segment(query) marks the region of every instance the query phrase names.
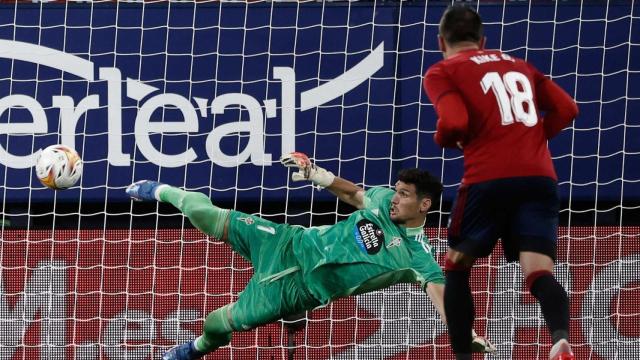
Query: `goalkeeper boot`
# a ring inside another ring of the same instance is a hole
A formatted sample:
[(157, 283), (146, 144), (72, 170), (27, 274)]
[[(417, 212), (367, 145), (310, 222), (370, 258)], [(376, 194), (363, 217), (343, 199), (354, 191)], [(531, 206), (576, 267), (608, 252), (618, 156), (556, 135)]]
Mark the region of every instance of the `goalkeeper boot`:
[(186, 343), (184, 343), (172, 348), (163, 354), (162, 360), (194, 360), (202, 358), (206, 353), (199, 351), (195, 347), (195, 341), (193, 340)]
[(141, 180), (130, 185), (126, 188), (126, 192), (133, 200), (140, 201), (152, 201), (157, 200), (156, 193), (159, 187), (165, 185), (156, 181), (148, 180)]
[(571, 360), (575, 359), (574, 355), (568, 342), (566, 339), (562, 339), (557, 342), (553, 346), (550, 352), (549, 359), (552, 360)]

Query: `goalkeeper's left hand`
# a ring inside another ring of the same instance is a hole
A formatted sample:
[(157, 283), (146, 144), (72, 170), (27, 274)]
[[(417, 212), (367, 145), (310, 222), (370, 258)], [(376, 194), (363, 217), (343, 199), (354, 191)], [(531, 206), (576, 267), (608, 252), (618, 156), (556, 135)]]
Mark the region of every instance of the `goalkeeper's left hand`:
[(331, 185), (335, 179), (335, 175), (331, 172), (312, 163), (305, 153), (298, 152), (292, 152), (281, 157), (280, 161), (284, 166), (296, 168), (299, 170), (293, 173), (291, 177), (293, 181), (297, 181), (308, 180), (312, 182), (320, 188), (325, 188)]
[(496, 353), (497, 349), (490, 341), (481, 336), (478, 336), (474, 330), (472, 333), (473, 337), (472, 344), (472, 352), (477, 353)]

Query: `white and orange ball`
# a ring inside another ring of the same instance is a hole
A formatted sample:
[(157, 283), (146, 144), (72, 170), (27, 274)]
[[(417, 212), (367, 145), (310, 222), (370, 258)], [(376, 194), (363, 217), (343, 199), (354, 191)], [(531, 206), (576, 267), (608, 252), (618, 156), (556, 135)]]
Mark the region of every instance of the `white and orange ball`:
[(47, 147), (41, 151), (36, 161), (36, 175), (42, 184), (49, 188), (56, 190), (66, 189), (72, 186), (78, 181), (82, 174), (82, 160), (76, 151), (72, 148), (65, 145), (58, 144)]

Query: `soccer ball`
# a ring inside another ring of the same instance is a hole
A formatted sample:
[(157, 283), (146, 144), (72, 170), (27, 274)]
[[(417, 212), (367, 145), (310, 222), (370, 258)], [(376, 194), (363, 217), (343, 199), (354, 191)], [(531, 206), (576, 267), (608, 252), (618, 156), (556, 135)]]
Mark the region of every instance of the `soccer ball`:
[(56, 190), (66, 189), (74, 185), (79, 179), (82, 174), (82, 160), (75, 150), (65, 145), (58, 144), (50, 146), (41, 151), (36, 161), (36, 175), (42, 184), (49, 188)]

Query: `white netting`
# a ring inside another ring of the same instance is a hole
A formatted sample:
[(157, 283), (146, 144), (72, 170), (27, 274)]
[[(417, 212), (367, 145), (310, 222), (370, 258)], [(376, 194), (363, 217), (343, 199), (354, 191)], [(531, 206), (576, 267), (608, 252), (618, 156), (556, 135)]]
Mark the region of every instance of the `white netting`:
[[(204, 237), (167, 206), (132, 206), (123, 192), (126, 185), (141, 178), (154, 179), (206, 193), (220, 205), (303, 226), (335, 223), (350, 212), (328, 194), (289, 180), (287, 171), (276, 162), (281, 154), (295, 149), (310, 154), (320, 165), (362, 186), (392, 185), (399, 168), (419, 165), (441, 178), (445, 188), (443, 200), (430, 216), (428, 233), (440, 257), (446, 249), (446, 221), (462, 171), (460, 152), (439, 149), (432, 141), (436, 116), (420, 85), (424, 71), (441, 58), (436, 40), (438, 22), (446, 2), (248, 3), (192, 2), (150, 3), (0, 3), (0, 195), (1, 211), (0, 359), (140, 359), (160, 355), (160, 348), (198, 336), (206, 313), (234, 299), (252, 274), (251, 266), (223, 244)], [(557, 273), (571, 296), (572, 342), (579, 359), (638, 358), (640, 345), (638, 294), (640, 259), (639, 223), (640, 176), (640, 11), (634, 2), (474, 2), (485, 22), (489, 46), (530, 61), (574, 96), (580, 107), (580, 118), (551, 142), (563, 202)], [(340, 301), (309, 314), (307, 326), (291, 335), (280, 323), (235, 336), (233, 343), (208, 358), (214, 359), (282, 358), (391, 359), (450, 358), (446, 329), (426, 297), (416, 286), (398, 285), (386, 290)], [(478, 330), (498, 345), (498, 358), (547, 358), (550, 340), (537, 306), (523, 288), (519, 268), (494, 255), (477, 266), (474, 276)], [(36, 150), (61, 142), (78, 149), (86, 165), (78, 186), (57, 194), (41, 186), (31, 170)]]

